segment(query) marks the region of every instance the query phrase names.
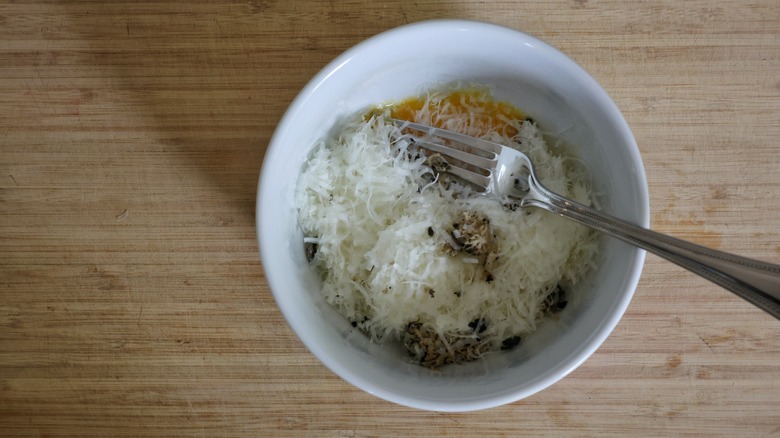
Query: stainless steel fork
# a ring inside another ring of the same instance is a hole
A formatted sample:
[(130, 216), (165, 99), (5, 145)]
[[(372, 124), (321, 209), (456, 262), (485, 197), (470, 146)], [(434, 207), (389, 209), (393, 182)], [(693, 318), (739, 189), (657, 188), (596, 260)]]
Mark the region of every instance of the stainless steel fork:
[[(780, 320), (780, 266), (719, 251), (646, 229), (565, 198), (546, 189), (539, 181), (535, 173), (533, 163), (526, 155), (516, 150), (499, 144), (446, 130), (396, 119), (394, 124), (406, 132), (401, 138), (429, 151), (441, 154), (445, 161), (444, 170), (482, 189), (486, 195), (505, 196), (516, 200), (521, 207), (538, 207), (568, 218), (653, 253), (695, 273), (730, 291), (774, 316)], [(420, 132), (423, 136), (411, 134), (410, 130)], [(458, 147), (451, 146), (446, 142), (454, 142)]]

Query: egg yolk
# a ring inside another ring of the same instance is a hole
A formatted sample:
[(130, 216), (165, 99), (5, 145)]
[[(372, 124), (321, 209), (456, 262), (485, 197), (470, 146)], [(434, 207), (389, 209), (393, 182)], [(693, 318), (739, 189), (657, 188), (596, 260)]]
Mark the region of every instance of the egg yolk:
[(526, 119), (524, 113), (508, 103), (494, 100), (487, 91), (475, 89), (463, 89), (444, 94), (409, 98), (388, 106), (392, 118), (427, 124), (441, 128), (447, 128), (446, 123), (447, 119), (456, 116), (468, 115), (469, 135), (480, 136), (492, 132), (499, 132), (510, 137), (517, 135), (517, 129), (509, 122)]

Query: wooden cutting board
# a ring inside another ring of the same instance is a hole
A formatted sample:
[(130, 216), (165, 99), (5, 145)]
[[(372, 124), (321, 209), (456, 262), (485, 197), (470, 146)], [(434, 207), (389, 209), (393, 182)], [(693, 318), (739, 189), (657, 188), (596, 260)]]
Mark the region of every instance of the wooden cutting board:
[(615, 332), (591, 359), (558, 384), (521, 402), (483, 412), (456, 414), (422, 412), (390, 404), (351, 387), (319, 363), (298, 341), (275, 306), (258, 259), (253, 217), (258, 174), (267, 143), (283, 111), (305, 83), (332, 58), (364, 38), (405, 23), (424, 19), (454, 17), (491, 21), (534, 34), (567, 52), (602, 84), (624, 113), (640, 145), (650, 185), (653, 228), (711, 246), (780, 264), (780, 4), (775, 0), (652, 1), (555, 0), (550, 2), (396, 1), (195, 1), (83, 2), (5, 2), (0, 5), (0, 435), (400, 436), (637, 435), (780, 436), (780, 323), (725, 291), (650, 255), (634, 300)]

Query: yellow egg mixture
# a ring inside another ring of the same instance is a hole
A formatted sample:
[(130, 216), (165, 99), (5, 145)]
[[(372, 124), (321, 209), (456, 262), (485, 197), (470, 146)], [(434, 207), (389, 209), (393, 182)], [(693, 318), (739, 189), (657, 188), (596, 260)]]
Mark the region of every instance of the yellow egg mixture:
[[(526, 118), (524, 113), (509, 103), (494, 100), (487, 89), (481, 88), (466, 88), (444, 93), (435, 93), (420, 97), (413, 97), (385, 106), (390, 110), (390, 114), (393, 118), (431, 125), (439, 128), (455, 130), (473, 136), (482, 136), (492, 132), (498, 132), (507, 137), (514, 137), (518, 132), (516, 123)], [(468, 114), (467, 125), (462, 127), (463, 114)], [(457, 126), (453, 126), (454, 119), (458, 121)]]

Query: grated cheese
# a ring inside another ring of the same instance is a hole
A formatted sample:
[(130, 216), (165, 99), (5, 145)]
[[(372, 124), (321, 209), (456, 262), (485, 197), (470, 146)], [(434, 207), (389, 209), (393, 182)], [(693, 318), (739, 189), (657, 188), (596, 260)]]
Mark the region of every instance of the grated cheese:
[[(337, 137), (317, 142), (299, 178), (295, 200), (306, 243), (317, 246), (312, 260), (321, 274), (323, 299), (377, 342), (403, 341), (417, 361), (431, 367), (474, 359), (490, 351), (513, 347), (524, 336), (532, 332), (561, 290), (569, 291), (593, 265), (598, 248), (593, 233), (571, 221), (534, 209), (516, 210), (495, 199), (472, 193), (469, 187), (430, 181), (439, 176), (419, 157), (404, 150), (398, 152), (392, 141), (399, 129), (387, 122), (393, 108), (388, 106), (369, 115), (358, 114), (343, 123)], [(506, 128), (497, 131), (494, 124), (473, 115), (485, 110), (484, 98), (452, 105), (445, 100), (447, 94), (434, 92), (414, 112), (414, 120), (477, 136), (520, 149), (531, 158), (543, 183), (551, 190), (587, 205), (593, 202), (588, 175), (568, 157), (551, 152), (534, 122), (500, 116)], [(488, 254), (466, 252), (457, 240), (462, 237), (454, 226), (470, 215), (486, 219), (493, 239)]]

